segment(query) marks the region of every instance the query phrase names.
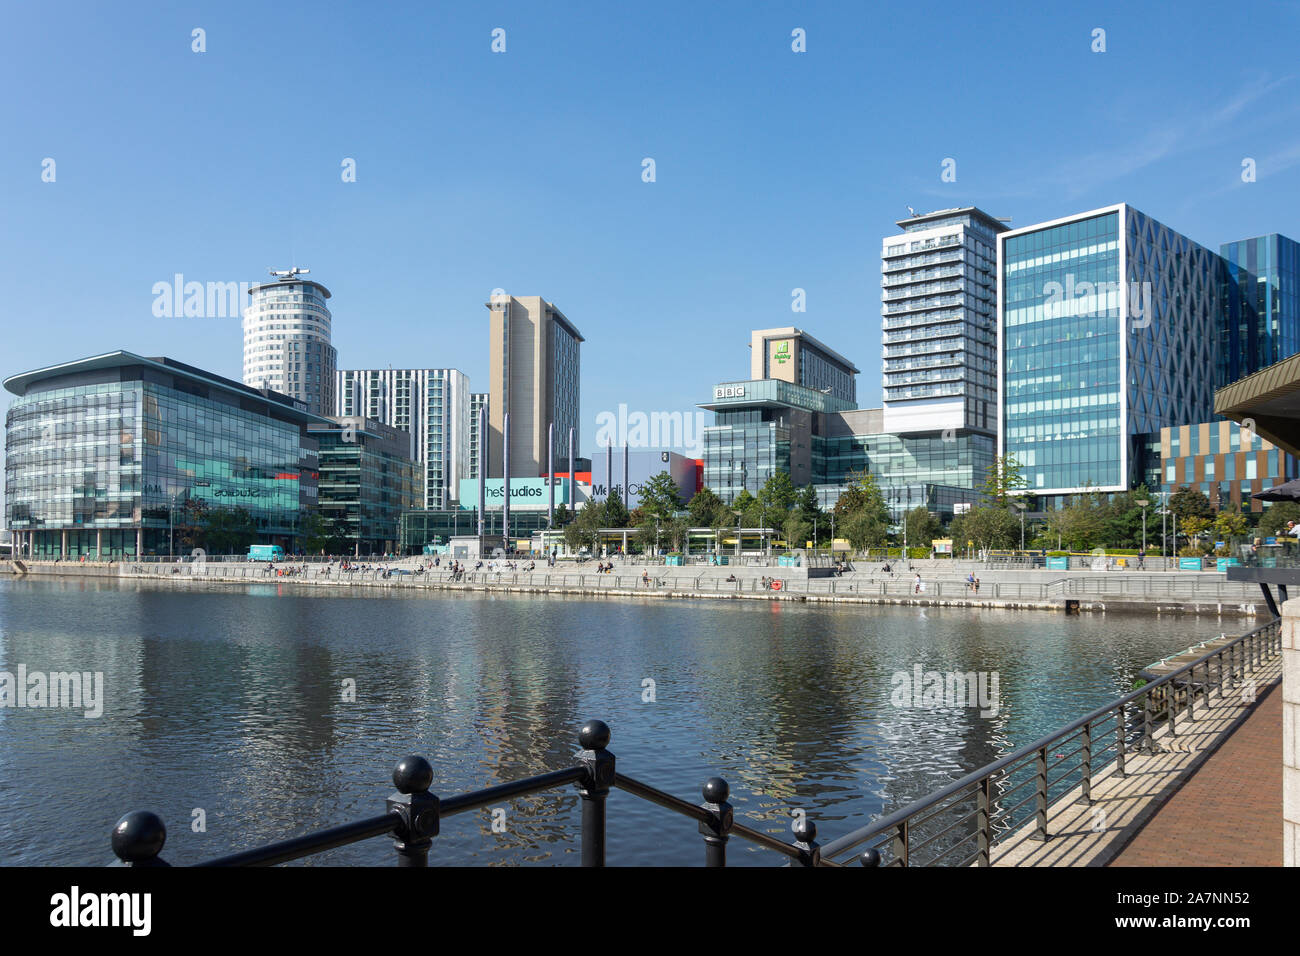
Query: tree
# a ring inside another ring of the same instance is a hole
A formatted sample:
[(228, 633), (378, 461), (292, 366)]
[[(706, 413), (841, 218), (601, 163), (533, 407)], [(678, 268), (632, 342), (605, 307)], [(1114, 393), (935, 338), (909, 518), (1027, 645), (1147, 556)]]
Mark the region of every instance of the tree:
[(256, 536), (256, 529), (251, 515), (246, 508), (237, 507), (233, 508), (215, 508), (208, 511), (204, 535), (205, 547), (214, 554), (232, 554), (245, 552)]
[(782, 530), (788, 548), (794, 549), (803, 548), (812, 531), (812, 526), (803, 520), (798, 511), (790, 513), (783, 524)]
[(886, 546), (888, 539), (888, 524), (880, 519), (873, 509), (862, 507), (847, 515), (840, 526), (841, 532), (853, 548), (859, 551)]
[(810, 482), (799, 491), (796, 500), (796, 513), (800, 520), (807, 524), (817, 537), (821, 537), (824, 531), (830, 529), (820, 505), (815, 487)]
[(1182, 521), (1180, 530), (1187, 537), (1189, 544), (1189, 549), (1201, 554), (1205, 549), (1197, 538), (1211, 527), (1211, 520), (1207, 517), (1192, 515)]
[(1169, 497), (1168, 510), (1177, 515), (1180, 524), (1185, 523), (1188, 518), (1195, 517), (1204, 518), (1208, 520), (1214, 518), (1214, 511), (1207, 496), (1198, 490), (1187, 486), (1182, 486)]
[(996, 507), (1008, 507), (1010, 498), (1026, 487), (1028, 483), (1023, 473), (1023, 468), (1013, 455), (1008, 454), (996, 459), (988, 469), (983, 494)]
[(838, 521), (844, 521), (857, 512), (863, 511), (875, 522), (888, 528), (891, 523), (890, 513), (885, 499), (872, 474), (868, 472), (847, 475), (848, 487), (842, 492), (833, 510)]
[(674, 551), (685, 552), (689, 544), (689, 530), (692, 524), (686, 515), (678, 515), (669, 519), (666, 526), (661, 531), (665, 529)]
[(910, 547), (929, 547), (932, 540), (940, 536), (942, 532), (942, 524), (923, 506), (919, 506), (907, 512), (904, 516), (904, 522), (907, 540)]
[(696, 527), (714, 527), (720, 511), (724, 514), (722, 521), (724, 525), (732, 523), (730, 514), (725, 504), (719, 496), (709, 488), (705, 487), (695, 494), (687, 505), (687, 509), (693, 522)]
[(578, 551), (585, 547), (594, 551), (597, 543), (599, 529), (603, 523), (605, 509), (603, 505), (589, 500), (580, 509), (575, 517), (564, 529), (563, 533), (566, 547), (572, 551)]
[(560, 528), (566, 525), (572, 518), (568, 509), (564, 503), (561, 503), (556, 506), (554, 513), (554, 523), (555, 527)]
[(204, 546), (208, 515), (207, 502), (201, 498), (188, 498), (176, 506), (172, 514), (173, 527), (178, 549), (187, 552)]
[(764, 527), (782, 527), (796, 499), (796, 491), (788, 475), (778, 470), (764, 484), (756, 497), (760, 507), (760, 520)]
[(731, 511), (741, 511), (741, 523), (747, 527), (759, 527), (762, 523), (762, 505), (745, 489), (736, 496), (731, 505)]
[(1008, 550), (1019, 546), (1020, 525), (1018, 516), (1011, 513), (1010, 508), (993, 505), (983, 505), (972, 509), (965, 514), (954, 517), (951, 527), (954, 539), (961, 542), (971, 541), (978, 550)]
[(677, 514), (682, 508), (677, 486), (669, 472), (663, 471), (649, 479), (641, 488), (639, 508), (647, 519), (659, 518), (663, 522)]
[(1227, 541), (1244, 536), (1247, 532), (1249, 526), (1246, 516), (1239, 512), (1223, 511), (1214, 519), (1213, 526), (1216, 535), (1221, 539)]
[(1274, 536), (1285, 530), (1288, 521), (1294, 521), (1300, 524), (1300, 503), (1289, 501), (1274, 502), (1262, 513), (1257, 526), (1257, 533), (1261, 536)]
[(611, 489), (603, 505), (603, 526), (610, 528), (623, 528), (629, 525), (630, 515), (618, 492)]
[(306, 513), (301, 520), (300, 527), (302, 546), (307, 554), (323, 553), (328, 544), (327, 528), (324, 519), (318, 511), (313, 510)]
[(1047, 522), (1050, 534), (1055, 535), (1070, 550), (1085, 551), (1101, 545), (1103, 541), (1107, 511), (1107, 504), (1097, 491), (1074, 496), (1066, 505), (1048, 515)]

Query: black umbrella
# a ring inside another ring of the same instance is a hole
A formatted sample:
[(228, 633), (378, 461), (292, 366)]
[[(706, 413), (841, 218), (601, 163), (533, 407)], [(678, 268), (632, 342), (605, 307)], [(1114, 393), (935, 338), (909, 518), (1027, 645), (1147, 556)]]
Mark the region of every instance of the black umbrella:
[(1300, 478), (1293, 479), (1275, 487), (1253, 494), (1252, 498), (1264, 501), (1300, 501)]

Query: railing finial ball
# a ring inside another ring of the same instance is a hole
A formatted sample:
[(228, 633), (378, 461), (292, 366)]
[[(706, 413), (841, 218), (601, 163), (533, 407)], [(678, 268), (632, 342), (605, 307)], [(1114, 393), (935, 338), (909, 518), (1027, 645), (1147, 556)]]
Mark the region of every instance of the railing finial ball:
[(427, 792), (433, 781), (433, 770), (431, 764), (423, 757), (419, 755), (409, 755), (401, 760), (393, 770), (392, 779), (395, 786), (400, 793), (407, 794)]
[(141, 863), (153, 860), (162, 852), (166, 837), (166, 828), (160, 817), (149, 811), (133, 811), (120, 818), (113, 829), (111, 839), (113, 852), (121, 860), (128, 863)]
[(880, 865), (881, 860), (881, 856), (878, 850), (871, 848), (864, 851), (859, 858), (861, 865), (868, 867), (876, 867)]
[(805, 816), (801, 816), (795, 823), (793, 827), (793, 831), (799, 842), (809, 843), (815, 839), (817, 831), (816, 823)]
[(611, 739), (611, 731), (607, 724), (600, 720), (593, 719), (586, 722), (579, 731), (579, 741), (584, 750), (602, 750), (607, 747)]
[(708, 778), (702, 789), (702, 794), (706, 802), (718, 804), (726, 802), (729, 796), (729, 785), (725, 779), (716, 776)]

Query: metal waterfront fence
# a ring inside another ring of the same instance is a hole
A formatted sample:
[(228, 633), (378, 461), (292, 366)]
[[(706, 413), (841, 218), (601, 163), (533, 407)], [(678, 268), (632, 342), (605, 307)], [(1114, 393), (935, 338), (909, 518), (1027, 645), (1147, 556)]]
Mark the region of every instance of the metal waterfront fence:
[(1163, 746), (1153, 738), (1158, 724), (1167, 725), (1170, 735), (1176, 737), (1179, 719), (1195, 720), (1198, 697), (1204, 710), (1216, 692), (1220, 699), (1244, 686), (1253, 672), (1281, 651), (1281, 622), (1276, 618), (1131, 693), (893, 813), (821, 847), (824, 860), (856, 851), (870, 865), (903, 866), (929, 865), (990, 866), (992, 849), (1007, 837), (1031, 825), (1030, 839), (1049, 841), (1049, 808), (1053, 802), (1078, 787), (1081, 803), (1092, 804), (1091, 785), (1098, 773), (1113, 764), (1115, 774), (1127, 776), (1126, 761), (1129, 754), (1157, 752)]
[[(728, 842), (732, 835), (787, 857), (787, 865), (844, 867), (854, 859), (866, 866), (968, 865), (989, 866), (995, 846), (1027, 825), (1034, 827), (1030, 838), (1048, 841), (1051, 804), (1078, 786), (1081, 802), (1090, 804), (1093, 779), (1108, 766), (1124, 777), (1129, 754), (1161, 750), (1153, 735), (1161, 723), (1176, 737), (1180, 717), (1195, 721), (1198, 696), (1204, 710), (1216, 691), (1220, 699), (1242, 687), (1253, 672), (1281, 651), (1281, 622), (1277, 618), (1058, 730), (875, 822), (820, 846), (815, 822), (801, 814), (792, 828), (796, 839), (789, 843), (736, 820), (726, 780), (711, 776), (702, 787), (703, 803), (697, 805), (617, 771), (609, 727), (599, 719), (587, 722), (579, 732), (574, 766), (447, 798), (430, 792), (434, 772), (425, 757), (412, 755), (399, 762), (391, 775), (397, 792), (388, 797), (382, 814), (207, 861), (207, 866), (265, 866), (288, 862), (378, 836), (391, 836), (399, 866), (425, 867), (445, 818), (521, 796), (576, 785), (581, 799), (581, 865), (606, 865), (607, 795), (616, 788), (696, 822), (707, 867), (725, 867)], [(122, 817), (111, 832), (112, 851), (127, 866), (164, 866), (165, 824), (155, 813), (137, 810)]]
[[(206, 861), (203, 866), (268, 866), (291, 861), (386, 834), (392, 838), (398, 867), (425, 867), (446, 818), (522, 796), (575, 786), (581, 798), (581, 862), (584, 867), (606, 865), (607, 799), (611, 789), (619, 789), (697, 823), (697, 831), (703, 842), (705, 866), (725, 867), (727, 844), (733, 836), (784, 855), (793, 866), (841, 865), (822, 860), (816, 838), (816, 824), (805, 818), (794, 822), (795, 841), (789, 842), (736, 821), (726, 780), (711, 776), (702, 787), (703, 804), (694, 804), (617, 771), (615, 755), (607, 749), (612, 735), (606, 723), (592, 719), (581, 728), (578, 737), (581, 748), (572, 767), (450, 797), (432, 794), (433, 768), (426, 759), (415, 754), (400, 761), (391, 775), (397, 791), (386, 799), (385, 812), (361, 820)], [(161, 856), (166, 840), (166, 826), (156, 814), (138, 810), (121, 818), (111, 833), (112, 850), (123, 863), (133, 866), (168, 866)]]

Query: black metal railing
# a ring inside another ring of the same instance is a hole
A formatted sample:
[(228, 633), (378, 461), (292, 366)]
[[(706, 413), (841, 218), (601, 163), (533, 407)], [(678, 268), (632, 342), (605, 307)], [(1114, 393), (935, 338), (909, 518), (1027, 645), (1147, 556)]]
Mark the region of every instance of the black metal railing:
[[(208, 861), (203, 866), (273, 866), (386, 834), (392, 838), (399, 866), (427, 867), (429, 854), (445, 818), (521, 796), (575, 785), (581, 798), (581, 858), (583, 867), (606, 865), (606, 798), (614, 787), (696, 821), (704, 842), (706, 867), (725, 867), (727, 842), (733, 835), (788, 857), (792, 864), (805, 866), (836, 865), (821, 859), (814, 823), (803, 815), (793, 824), (794, 841), (790, 843), (735, 821), (726, 780), (711, 776), (703, 786), (704, 803), (697, 805), (617, 772), (615, 755), (609, 751), (610, 729), (603, 721), (591, 720), (581, 728), (575, 766), (444, 799), (429, 792), (433, 779), (433, 767), (422, 756), (410, 756), (399, 762), (392, 775), (397, 792), (388, 797), (384, 814)], [(164, 822), (154, 812), (135, 811), (122, 817), (112, 831), (112, 850), (124, 864), (134, 866), (167, 866), (160, 856), (167, 836)]]
[[(397, 792), (388, 797), (384, 814), (208, 861), (206, 866), (270, 866), (385, 835), (392, 837), (399, 866), (425, 866), (445, 818), (522, 796), (575, 785), (581, 798), (581, 865), (606, 865), (606, 798), (615, 788), (695, 821), (704, 842), (705, 866), (725, 867), (727, 842), (734, 836), (787, 857), (789, 866), (844, 866), (850, 859), (835, 860), (856, 849), (858, 862), (868, 866), (989, 865), (995, 845), (1033, 821), (1033, 838), (1048, 841), (1049, 810), (1054, 799), (1078, 786), (1081, 803), (1091, 804), (1093, 778), (1110, 763), (1124, 777), (1128, 754), (1160, 750), (1154, 735), (1159, 723), (1176, 737), (1180, 712), (1195, 720), (1197, 697), (1207, 707), (1212, 693), (1242, 686), (1248, 675), (1281, 650), (1281, 621), (1275, 619), (1048, 735), (883, 818), (821, 846), (815, 823), (802, 813), (792, 826), (795, 840), (790, 842), (736, 821), (726, 780), (712, 776), (703, 784), (703, 803), (695, 804), (618, 772), (606, 723), (590, 720), (580, 730), (575, 766), (443, 799), (430, 792), (434, 771), (425, 757), (413, 755), (401, 760), (391, 775)], [(138, 811), (122, 816), (112, 831), (112, 851), (127, 866), (164, 866), (165, 823), (153, 812)]]
[(1127, 695), (889, 815), (823, 846), (822, 859), (831, 859), (866, 846), (870, 861), (890, 866), (942, 865), (989, 866), (993, 848), (1007, 837), (1032, 824), (1031, 840), (1049, 841), (1049, 809), (1055, 800), (1077, 788), (1081, 792), (1077, 803), (1091, 805), (1093, 780), (1112, 763), (1119, 776), (1127, 776), (1126, 760), (1132, 753), (1155, 753), (1163, 748), (1154, 735), (1161, 724), (1176, 738), (1180, 715), (1195, 721), (1198, 696), (1205, 710), (1214, 691), (1222, 698), (1245, 685), (1250, 674), (1281, 650), (1281, 619), (1275, 619), (1138, 688)]

